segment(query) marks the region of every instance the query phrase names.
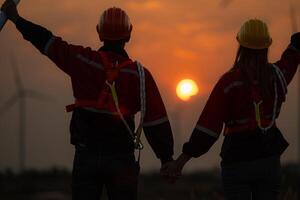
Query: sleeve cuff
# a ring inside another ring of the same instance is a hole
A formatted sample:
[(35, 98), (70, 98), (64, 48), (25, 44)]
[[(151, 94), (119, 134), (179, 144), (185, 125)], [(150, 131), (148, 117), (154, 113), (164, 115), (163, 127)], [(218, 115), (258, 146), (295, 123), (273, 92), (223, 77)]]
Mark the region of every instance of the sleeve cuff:
[(191, 157), (192, 157), (196, 158), (201, 156), (204, 153), (199, 153), (199, 148), (195, 148), (188, 142), (184, 144), (182, 149), (182, 153), (183, 153)]

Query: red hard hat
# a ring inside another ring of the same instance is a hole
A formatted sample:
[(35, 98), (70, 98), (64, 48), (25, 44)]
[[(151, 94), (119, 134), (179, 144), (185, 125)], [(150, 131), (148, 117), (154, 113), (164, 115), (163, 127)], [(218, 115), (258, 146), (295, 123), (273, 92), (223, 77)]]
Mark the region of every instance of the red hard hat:
[(98, 23), (98, 28), (99, 34), (101, 41), (108, 40), (113, 40), (129, 39), (131, 34), (132, 29), (132, 25), (128, 16), (125, 11), (119, 8), (113, 7), (104, 11), (100, 18), (99, 25)]

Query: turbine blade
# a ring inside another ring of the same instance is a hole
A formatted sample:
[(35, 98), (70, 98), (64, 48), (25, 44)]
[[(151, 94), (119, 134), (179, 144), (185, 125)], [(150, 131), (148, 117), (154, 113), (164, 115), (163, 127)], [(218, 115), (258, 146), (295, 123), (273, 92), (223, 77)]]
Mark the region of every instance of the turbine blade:
[(11, 107), (15, 104), (16, 104), (19, 98), (18, 95), (15, 95), (13, 96), (6, 101), (1, 107), (0, 105), (0, 116), (1, 116)]

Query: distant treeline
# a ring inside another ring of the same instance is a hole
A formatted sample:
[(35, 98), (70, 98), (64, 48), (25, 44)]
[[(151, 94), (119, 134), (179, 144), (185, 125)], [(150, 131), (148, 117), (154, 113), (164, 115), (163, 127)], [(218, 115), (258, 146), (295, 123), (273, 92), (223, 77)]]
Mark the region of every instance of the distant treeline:
[[(29, 170), (20, 174), (16, 174), (9, 170), (0, 172), (0, 200), (70, 200), (71, 188), (71, 172), (63, 169), (50, 169), (52, 170), (43, 171)], [(140, 178), (139, 187), (139, 199), (148, 200), (219, 200), (223, 199), (223, 193), (219, 169), (218, 170), (202, 171), (186, 174), (175, 184), (171, 185), (162, 180), (157, 173), (142, 174)], [(289, 164), (284, 166), (283, 165), (282, 190), (282, 199), (291, 200), (296, 200), (300, 189), (300, 166), (295, 164)]]

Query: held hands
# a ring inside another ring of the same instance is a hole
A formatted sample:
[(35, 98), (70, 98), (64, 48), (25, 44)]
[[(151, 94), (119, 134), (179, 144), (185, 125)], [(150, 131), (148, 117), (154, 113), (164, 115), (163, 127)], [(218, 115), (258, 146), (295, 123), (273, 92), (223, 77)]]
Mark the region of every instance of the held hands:
[(165, 178), (168, 183), (175, 183), (177, 179), (181, 177), (182, 173), (182, 170), (185, 164), (189, 161), (191, 157), (185, 154), (181, 154), (175, 161), (172, 161), (164, 164), (161, 169), (160, 171), (160, 175), (164, 178)]
[(175, 183), (178, 178), (180, 178), (181, 174), (181, 170), (182, 171), (176, 161), (172, 161), (163, 165), (160, 171), (160, 175), (169, 183)]
[(6, 0), (2, 6), (1, 9), (1, 11), (3, 11), (11, 21), (15, 23), (18, 20), (19, 16), (16, 6), (16, 4), (11, 0)]

